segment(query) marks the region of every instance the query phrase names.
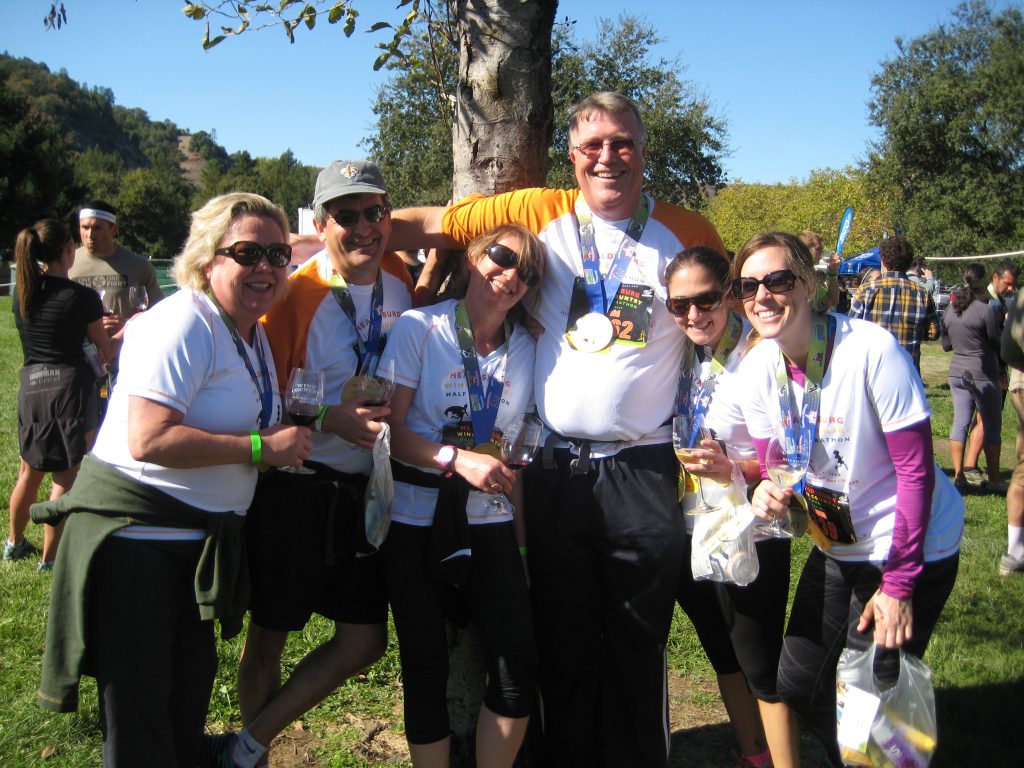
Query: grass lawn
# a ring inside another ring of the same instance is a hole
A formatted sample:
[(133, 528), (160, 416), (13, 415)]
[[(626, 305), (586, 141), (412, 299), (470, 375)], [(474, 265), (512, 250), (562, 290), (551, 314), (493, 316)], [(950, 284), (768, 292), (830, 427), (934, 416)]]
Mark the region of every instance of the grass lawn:
[[(935, 633), (926, 658), (934, 672), (938, 700), (940, 739), (933, 766), (1019, 766), (1019, 748), (1013, 735), (1024, 710), (1024, 578), (1000, 579), (996, 562), (1006, 546), (1005, 499), (992, 496), (969, 495), (967, 499), (967, 523), (958, 582)], [(33, 561), (21, 561), (0, 566), (0, 767), (47, 766), (91, 768), (101, 763), (94, 681), (84, 679), (81, 711), (74, 715), (52, 715), (37, 708), (34, 702), (43, 642), (49, 577), (36, 575)], [(393, 722), (400, 716), (400, 679), (396, 643), (392, 640), (388, 655), (362, 678), (349, 682), (305, 718), (303, 725), (317, 736), (318, 764), (348, 768), (376, 764), (357, 745), (363, 731), (355, 725), (359, 719)], [(7, 500), (16, 475), (18, 463), (15, 400), (21, 350), (11, 317), (9, 298), (0, 299), (0, 498)], [(948, 359), (934, 343), (923, 354), (923, 369), (932, 406), (937, 460), (949, 470), (948, 433), (952, 415), (945, 375)], [(221, 664), (211, 703), (210, 723), (215, 731), (239, 724), (234, 680), (240, 640), (220, 644)], [(713, 674), (687, 620), (676, 621), (670, 644), (670, 664), (674, 674), (713, 681)], [(315, 621), (290, 643), (286, 656), (286, 670), (327, 637), (327, 622)], [(1004, 414), (1002, 468), (1012, 468), (1015, 421), (1009, 406)], [(794, 550), (794, 582), (809, 545), (805, 538)], [(30, 525), (29, 538), (40, 545), (42, 531)]]

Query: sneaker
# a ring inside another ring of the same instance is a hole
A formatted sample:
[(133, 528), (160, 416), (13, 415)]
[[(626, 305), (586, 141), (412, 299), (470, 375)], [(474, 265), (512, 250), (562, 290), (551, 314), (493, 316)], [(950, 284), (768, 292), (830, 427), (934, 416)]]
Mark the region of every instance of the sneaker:
[(27, 558), (36, 552), (35, 548), (27, 538), (23, 538), (21, 542), (17, 544), (6, 541), (4, 546), (3, 557), (3, 561), (12, 561)]
[(199, 768), (234, 768), (232, 754), (237, 735), (231, 731), (219, 734), (205, 734), (201, 746), (198, 764)]
[(52, 572), (54, 567), (54, 561), (41, 561), (37, 564), (37, 573), (43, 573)]
[(969, 486), (978, 487), (984, 485), (986, 478), (979, 468), (974, 467), (972, 468), (964, 468), (963, 472), (963, 476)]
[(967, 481), (963, 475), (959, 475), (954, 478), (953, 484), (957, 491), (962, 495), (964, 495), (967, 489), (968, 485)]
[(1005, 577), (1015, 573), (1020, 573), (1024, 572), (1024, 559), (1017, 559), (1008, 553), (1004, 553), (1001, 557), (999, 568), (1000, 575)]
[(1005, 481), (1000, 481), (996, 483), (986, 480), (981, 487), (983, 493), (1001, 495), (1005, 496), (1008, 491), (1008, 485)]

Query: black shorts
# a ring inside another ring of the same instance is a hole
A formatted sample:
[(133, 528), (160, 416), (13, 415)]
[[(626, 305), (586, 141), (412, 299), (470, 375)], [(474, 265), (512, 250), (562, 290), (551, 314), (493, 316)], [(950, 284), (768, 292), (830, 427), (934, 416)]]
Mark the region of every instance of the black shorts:
[(363, 495), (367, 478), (338, 475), (322, 471), (313, 476), (272, 471), (261, 478), (244, 526), (252, 588), (250, 607), (252, 621), (263, 628), (279, 631), (301, 631), (314, 612), (338, 623), (367, 624), (385, 623), (387, 619), (387, 600), (379, 555), (364, 552)]
[(20, 454), (27, 465), (40, 472), (64, 471), (80, 463), (88, 451), (87, 437), (98, 425), (98, 403), (95, 395), (94, 378), (91, 371), (66, 365), (36, 364), (23, 367), (20, 371), (20, 385), (18, 395), (18, 423)]

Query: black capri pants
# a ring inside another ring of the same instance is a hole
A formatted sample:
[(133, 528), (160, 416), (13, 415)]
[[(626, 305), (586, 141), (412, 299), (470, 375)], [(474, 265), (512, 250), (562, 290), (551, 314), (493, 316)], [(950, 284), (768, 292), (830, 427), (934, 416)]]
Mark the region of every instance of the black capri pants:
[[(455, 588), (427, 575), (427, 557), (430, 528), (393, 522), (381, 551), (397, 636), (403, 675), (406, 737), (411, 744), (430, 744), (450, 735), (446, 691), (449, 668), (445, 617), (446, 591)], [(468, 608), (482, 635), (487, 676), (484, 704), (496, 715), (519, 719), (530, 714), (534, 701), (537, 658), (528, 591), (522, 561), (514, 538), (512, 522), (469, 526), (472, 551), (468, 584), (462, 591)]]

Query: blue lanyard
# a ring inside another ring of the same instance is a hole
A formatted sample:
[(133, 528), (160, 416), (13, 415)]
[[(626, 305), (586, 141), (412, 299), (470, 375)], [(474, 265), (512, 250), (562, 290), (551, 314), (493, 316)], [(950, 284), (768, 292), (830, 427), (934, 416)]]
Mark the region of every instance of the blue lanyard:
[(504, 386), (505, 372), (510, 342), (510, 330), (508, 322), (503, 323), (505, 339), (500, 365), (490, 380), (486, 393), (484, 393), (477, 355), (473, 339), (473, 332), (464, 301), (459, 301), (456, 308), (455, 328), (462, 358), (469, 402), (475, 445), (481, 445), (490, 442), (499, 409)]
[(374, 376), (383, 351), (382, 335), (383, 299), (382, 270), (378, 270), (372, 293), (368, 335), (365, 343), (358, 331), (355, 305), (344, 277), (333, 272), (328, 279), (331, 292), (343, 313), (351, 320), (356, 336), (357, 374)]
[[(811, 338), (808, 353), (805, 374), (805, 394), (798, 424), (794, 411), (791, 383), (782, 352), (780, 347), (776, 373), (776, 378), (782, 423), (786, 442), (787, 458), (796, 463), (798, 436), (804, 440), (809, 452), (813, 450), (819, 421), (820, 393), (827, 361), (828, 342), (835, 337), (836, 323), (834, 316), (815, 314), (813, 318)], [(797, 492), (802, 492), (806, 484), (806, 479), (802, 479), (793, 489)]]
[(596, 244), (592, 213), (581, 194), (576, 200), (575, 207), (580, 243), (584, 286), (590, 312), (605, 315), (613, 303), (641, 238), (650, 214), (650, 201), (643, 194), (622, 239), (607, 275), (602, 277), (598, 250)]
[(271, 383), (269, 368), (267, 364), (261, 337), (258, 328), (254, 329), (254, 347), (260, 367), (259, 377), (253, 366), (242, 339), (233, 320), (224, 310), (211, 291), (207, 290), (207, 295), (216, 307), (222, 320), (227, 328), (236, 348), (237, 353), (242, 360), (259, 395), (261, 403), (261, 410), (259, 420), (260, 429), (265, 429), (269, 426), (274, 407), (274, 394)]
[(692, 382), (696, 374), (695, 362), (695, 347), (690, 344), (685, 355), (677, 392), (677, 414), (688, 416), (691, 426), (690, 436), (687, 446), (693, 447), (710, 406), (719, 375), (723, 372), (729, 357), (738, 345), (742, 335), (743, 323), (735, 313), (729, 313), (726, 331), (716, 346), (710, 365), (709, 375), (694, 396), (691, 397)]

